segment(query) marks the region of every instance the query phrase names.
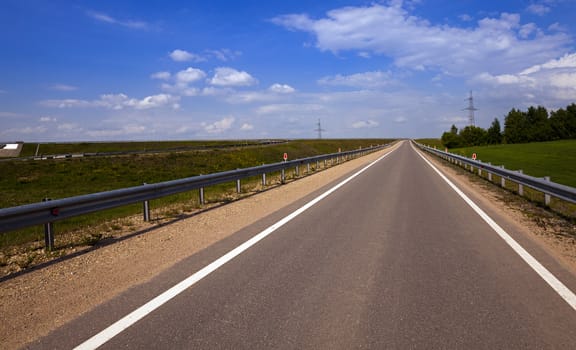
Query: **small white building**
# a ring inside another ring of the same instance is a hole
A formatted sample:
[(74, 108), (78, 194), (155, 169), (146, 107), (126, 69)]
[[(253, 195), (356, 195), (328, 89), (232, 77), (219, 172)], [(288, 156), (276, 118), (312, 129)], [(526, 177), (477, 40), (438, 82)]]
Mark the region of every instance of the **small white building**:
[(0, 158), (19, 157), (22, 150), (23, 144), (23, 142), (3, 143), (0, 142)]

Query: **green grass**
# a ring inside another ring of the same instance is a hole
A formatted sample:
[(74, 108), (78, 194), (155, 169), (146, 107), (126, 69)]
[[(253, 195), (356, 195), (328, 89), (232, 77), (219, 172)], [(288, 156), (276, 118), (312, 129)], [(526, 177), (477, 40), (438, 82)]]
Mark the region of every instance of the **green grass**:
[(136, 141), (134, 142), (91, 142), (69, 143), (25, 143), (22, 150), (21, 157), (35, 156), (37, 150), (39, 155), (68, 154), (93, 153), (120, 152), (127, 152), (138, 151), (143, 152), (152, 150), (183, 149), (195, 147), (224, 147), (247, 142), (252, 143), (258, 141), (151, 141), (147, 142)]
[(34, 161), (6, 161), (0, 163), (0, 194), (0, 208), (38, 202), (47, 197), (54, 199), (141, 185), (145, 183), (154, 183), (241, 168), (273, 163), (281, 161), (284, 152), (288, 153), (290, 160), (294, 159), (335, 152), (340, 148), (344, 151), (367, 147), (374, 144), (389, 142), (389, 140), (303, 140), (290, 142), (285, 144), (234, 149), (215, 149), (185, 152), (104, 157), (74, 158), (69, 159)]
[(431, 147), (435, 147), (440, 150), (444, 150), (444, 146), (441, 141), (440, 139), (426, 138), (428, 139), (416, 139), (415, 141), (421, 144), (423, 144)]
[(507, 169), (514, 170), (522, 169), (524, 173), (532, 176), (539, 177), (550, 176), (552, 181), (576, 188), (576, 140), (561, 140), (561, 141), (521, 144), (510, 144), (486, 146), (469, 147), (450, 150), (451, 152), (469, 157), (475, 152), (478, 159), (484, 162), (489, 162), (495, 165), (504, 165)]
[[(141, 185), (145, 183), (155, 183), (199, 175), (280, 162), (284, 153), (288, 153), (290, 160), (323, 154), (336, 153), (339, 149), (346, 151), (392, 142), (385, 139), (358, 139), (356, 140), (301, 140), (275, 145), (266, 145), (242, 148), (231, 148), (118, 156), (61, 159), (36, 161), (32, 160), (24, 161), (17, 160), (0, 162), (0, 208), (12, 207), (20, 205), (39, 202), (44, 198), (56, 199)], [(142, 212), (141, 205), (135, 204), (62, 221), (55, 223), (57, 234)], [(43, 239), (43, 227), (32, 227), (9, 234), (0, 234), (0, 247)], [(192, 206), (198, 206), (196, 194), (184, 193), (153, 201), (152, 206), (156, 208), (177, 203), (188, 203)], [(216, 196), (235, 188), (235, 184), (224, 184), (205, 189), (210, 196)], [(103, 149), (112, 152), (119, 149), (102, 143)]]

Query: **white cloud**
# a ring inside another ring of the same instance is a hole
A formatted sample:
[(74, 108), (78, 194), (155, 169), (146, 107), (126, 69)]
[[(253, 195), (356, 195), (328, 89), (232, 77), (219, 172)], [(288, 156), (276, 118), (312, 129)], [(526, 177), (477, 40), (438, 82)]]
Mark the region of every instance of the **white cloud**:
[(64, 92), (70, 91), (74, 91), (78, 89), (76, 86), (69, 85), (63, 84), (55, 84), (51, 86), (50, 87), (51, 90), (62, 91), (66, 91)]
[(177, 95), (188, 96), (196, 96), (202, 93), (199, 88), (190, 86), (190, 84), (196, 83), (202, 81), (206, 78), (206, 73), (199, 69), (191, 67), (181, 71), (180, 71), (173, 75), (167, 72), (160, 72), (165, 80), (171, 83), (163, 83), (161, 86), (163, 90)]
[(571, 41), (568, 35), (561, 33), (533, 35), (526, 37), (527, 34), (539, 33), (534, 26), (522, 26), (519, 14), (502, 13), (499, 17), (480, 19), (474, 27), (461, 28), (445, 25), (434, 25), (422, 18), (412, 15), (402, 7), (402, 2), (398, 1), (388, 6), (376, 4), (364, 7), (346, 7), (329, 11), (324, 18), (314, 19), (305, 14), (290, 14), (273, 18), (273, 22), (288, 29), (309, 32), (314, 36), (318, 50), (337, 53), (349, 51), (382, 55), (392, 58), (396, 66), (416, 70), (439, 70), (451, 76), (469, 76), (484, 71), (490, 71), (495, 74), (519, 70), (527, 66), (556, 57), (564, 52)]
[(190, 67), (185, 70), (179, 71), (176, 75), (176, 79), (177, 83), (182, 84), (187, 84), (198, 81), (203, 79), (207, 76), (206, 75), (202, 70), (195, 68)]
[(83, 131), (83, 129), (78, 125), (74, 123), (64, 123), (57, 126), (57, 130), (64, 132), (72, 132), (79, 133)]
[(553, 59), (543, 64), (539, 65), (535, 65), (522, 71), (520, 74), (523, 75), (527, 75), (532, 74), (544, 69), (558, 69), (563, 68), (576, 69), (576, 53), (572, 53), (570, 54), (566, 54), (558, 59)]
[(235, 69), (227, 67), (220, 67), (215, 69), (215, 73), (213, 77), (210, 81), (210, 84), (218, 86), (231, 86), (235, 87), (242, 86), (249, 86), (257, 84), (257, 80), (248, 73), (244, 71), (239, 71)]
[(168, 94), (158, 94), (143, 98), (142, 100), (132, 99), (125, 102), (125, 105), (132, 107), (136, 109), (144, 109), (157, 108), (165, 106), (170, 106), (175, 109), (179, 108), (178, 102), (179, 98)]
[(251, 91), (243, 92), (245, 91), (240, 92), (228, 91), (227, 96), (227, 102), (235, 104), (240, 103), (248, 103), (265, 102), (269, 103), (273, 101), (278, 99), (279, 94), (275, 93), (264, 92), (258, 91)]
[(28, 127), (16, 128), (12, 128), (1, 130), (0, 131), (0, 136), (13, 138), (12, 137), (15, 135), (26, 135), (24, 136), (32, 135), (34, 136), (43, 134), (47, 132), (48, 128), (44, 126), (36, 126), (32, 127), (30, 126), (26, 126)]
[(550, 76), (550, 85), (558, 88), (569, 89), (576, 93), (576, 72), (572, 73), (561, 73), (554, 75)]
[(550, 7), (540, 4), (530, 4), (526, 9), (528, 12), (536, 15), (543, 16), (550, 12)]
[(229, 49), (222, 49), (218, 50), (207, 50), (205, 51), (207, 56), (210, 56), (215, 58), (220, 61), (226, 62), (227, 61), (232, 60), (241, 55), (241, 51), (233, 51)]
[(254, 126), (253, 125), (248, 123), (244, 123), (240, 128), (241, 131), (250, 131), (254, 129)]
[(201, 95), (206, 96), (224, 96), (230, 94), (232, 91), (230, 89), (224, 88), (219, 88), (208, 86), (209, 87), (204, 87), (201, 92)]
[(220, 49), (216, 50), (210, 49), (205, 50), (198, 54), (190, 52), (180, 49), (175, 49), (168, 55), (171, 59), (177, 62), (188, 62), (192, 61), (197, 62), (204, 62), (210, 59), (215, 59), (219, 61), (226, 62), (234, 59), (242, 54), (240, 51), (235, 51), (228, 49)]
[(91, 17), (97, 20), (108, 23), (116, 23), (116, 20), (110, 16), (103, 13), (101, 13), (89, 11), (88, 14)]
[(317, 81), (320, 85), (339, 86), (345, 86), (359, 88), (380, 88), (395, 83), (395, 82), (391, 77), (391, 72), (374, 71), (372, 72), (359, 73), (350, 75), (339, 75), (324, 77)]
[(174, 49), (169, 55), (171, 59), (177, 62), (184, 62), (193, 61), (198, 62), (205, 61), (205, 58), (199, 55), (183, 50), (179, 49)]
[(160, 71), (162, 72), (157, 72), (152, 74), (151, 77), (152, 79), (163, 80), (169, 80), (171, 77), (171, 73), (166, 71)]
[(561, 32), (567, 32), (568, 30), (566, 27), (557, 22), (556, 22), (552, 24), (548, 27), (548, 30), (552, 31)]
[(128, 124), (130, 125), (125, 125), (118, 128), (112, 129), (102, 129), (90, 130), (86, 131), (86, 135), (98, 139), (114, 137), (123, 137), (133, 135), (141, 134), (147, 131), (146, 126), (142, 125), (132, 124)]
[(285, 94), (294, 93), (296, 90), (290, 86), (286, 84), (281, 84), (275, 83), (269, 87), (269, 91), (276, 93)]
[(109, 15), (104, 13), (93, 11), (87, 11), (87, 15), (94, 19), (105, 23), (114, 24), (122, 26), (133, 29), (149, 29), (149, 24), (143, 21), (129, 20), (120, 20)]
[(521, 26), (518, 32), (519, 36), (524, 39), (528, 38), (532, 35), (541, 35), (543, 34), (541, 30), (533, 23), (530, 23), (525, 25)]
[(488, 83), (496, 85), (514, 85), (519, 84), (532, 85), (532, 86), (536, 83), (535, 79), (522, 75), (507, 74), (497, 75), (492, 75), (488, 73), (484, 72), (476, 76), (474, 80), (478, 82), (484, 83)]
[(363, 121), (359, 121), (355, 122), (352, 124), (352, 128), (356, 129), (363, 128), (374, 128), (379, 126), (379, 124), (377, 121), (371, 120), (367, 120)]
[(46, 100), (40, 101), (40, 105), (47, 107), (62, 108), (90, 107), (94, 107), (98, 106), (98, 101), (90, 101), (75, 99), (50, 99)]
[(40, 102), (40, 104), (47, 107), (66, 108), (97, 108), (97, 107), (115, 110), (121, 110), (127, 108), (131, 108), (139, 110), (154, 108), (159, 108), (168, 106), (178, 110), (179, 104), (178, 106), (179, 97), (168, 94), (159, 94), (145, 97), (142, 100), (131, 98), (124, 94), (105, 94), (100, 96), (100, 99), (91, 101), (74, 99), (52, 100), (44, 100)]
[(192, 130), (193, 129), (189, 126), (180, 126), (173, 132), (176, 134), (183, 134), (188, 132)]
[(518, 73), (508, 74), (493, 75), (486, 72), (479, 74), (471, 80), (472, 83), (487, 87), (492, 96), (518, 99), (522, 98), (523, 104), (550, 104), (559, 105), (573, 102), (576, 95), (576, 53), (572, 53), (528, 68)]
[(292, 113), (296, 112), (301, 113), (305, 113), (322, 111), (325, 108), (321, 105), (317, 104), (270, 104), (261, 106), (256, 109), (256, 113), (260, 115), (275, 114)]
[(55, 122), (58, 120), (54, 117), (44, 116), (45, 117), (40, 117), (39, 121), (43, 123)]
[(27, 116), (27, 115), (19, 113), (11, 112), (0, 111), (0, 117), (7, 118), (12, 118), (16, 119), (21, 118), (26, 118)]
[(201, 124), (205, 132), (209, 134), (219, 134), (224, 132), (232, 128), (233, 123), (234, 125), (235, 118), (233, 117), (226, 117), (221, 120), (211, 123), (203, 123)]
[(437, 121), (445, 125), (449, 125), (452, 124), (456, 125), (461, 124), (466, 124), (468, 123), (468, 119), (467, 117), (459, 116), (454, 116), (450, 117), (442, 117), (437, 119)]

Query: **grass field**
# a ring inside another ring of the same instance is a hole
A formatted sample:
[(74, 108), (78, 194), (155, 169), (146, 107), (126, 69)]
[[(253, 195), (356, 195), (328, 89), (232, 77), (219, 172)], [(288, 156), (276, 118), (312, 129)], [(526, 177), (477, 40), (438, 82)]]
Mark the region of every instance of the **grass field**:
[(250, 140), (246, 141), (227, 141), (153, 141), (115, 142), (94, 142), (72, 143), (43, 143), (41, 144), (31, 143), (24, 144), (20, 157), (28, 157), (36, 155), (36, 151), (40, 155), (67, 154), (90, 153), (123, 152), (142, 152), (154, 150), (161, 150), (209, 147), (224, 147), (244, 143), (258, 143), (259, 141)]
[(561, 140), (561, 141), (521, 144), (509, 144), (486, 146), (481, 146), (453, 149), (450, 152), (469, 157), (475, 152), (478, 159), (484, 162), (490, 162), (494, 165), (504, 165), (507, 169), (514, 170), (522, 169), (524, 173), (533, 176), (538, 177), (551, 176), (551, 181), (574, 187), (576, 187), (576, 140)]
[[(38, 202), (45, 198), (61, 198), (139, 185), (146, 183), (154, 183), (205, 174), (278, 162), (282, 160), (283, 153), (288, 153), (290, 159), (294, 159), (329, 153), (336, 153), (339, 148), (344, 151), (391, 141), (389, 140), (302, 140), (276, 145), (268, 145), (236, 149), (215, 149), (181, 152), (170, 152), (151, 155), (137, 155), (33, 161), (6, 161), (0, 163), (0, 194), (0, 208)], [(93, 149), (92, 143), (87, 146), (77, 145), (76, 148), (82, 153), (86, 148)], [(119, 150), (109, 145), (104, 145), (100, 148), (112, 152)], [(52, 151), (65, 149), (52, 144)], [(119, 148), (125, 151), (126, 145)]]
[(416, 139), (415, 141), (421, 144), (423, 144), (431, 147), (435, 147), (440, 150), (444, 150), (444, 146), (441, 141), (440, 139), (435, 139), (429, 138), (427, 139)]
[[(280, 162), (284, 153), (287, 153), (290, 160), (318, 155), (358, 149), (391, 142), (393, 140), (377, 139), (357, 139), (355, 140), (299, 140), (281, 144), (236, 148), (213, 149), (152, 154), (136, 154), (120, 156), (40, 160), (17, 160), (0, 162), (0, 208), (12, 207), (20, 205), (39, 202), (44, 198), (58, 199), (80, 195), (154, 183), (235, 169)], [(79, 227), (130, 215), (141, 212), (141, 205), (134, 205), (92, 214), (86, 218), (82, 217), (58, 222), (58, 232), (73, 230)], [(22, 234), (0, 234), (0, 247), (42, 238), (42, 227), (27, 228)], [(186, 201), (191, 204), (192, 194), (180, 194), (156, 201), (156, 206), (169, 206), (174, 203)], [(74, 152), (96, 152), (91, 144), (76, 144)], [(68, 153), (70, 148), (68, 143), (66, 146), (51, 145), (50, 153)], [(127, 149), (126, 144), (119, 148), (102, 144), (98, 151), (114, 152)], [(208, 189), (209, 197), (226, 192), (226, 186), (222, 185)], [(141, 150), (133, 144), (129, 143), (132, 150)], [(174, 148), (173, 144), (164, 148)]]

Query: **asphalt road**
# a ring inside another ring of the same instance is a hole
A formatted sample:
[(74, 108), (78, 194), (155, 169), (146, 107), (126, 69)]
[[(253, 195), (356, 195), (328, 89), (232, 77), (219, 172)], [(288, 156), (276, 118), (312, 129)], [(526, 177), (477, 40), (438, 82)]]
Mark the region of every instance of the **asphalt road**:
[[(104, 343), (102, 349), (493, 349), (566, 349), (576, 347), (576, 311), (531, 268), (416, 152), (406, 141), (395, 151), (248, 249)], [(329, 186), (243, 230), (207, 250), (193, 256), (144, 285), (136, 287), (42, 339), (30, 348), (73, 348), (105, 329), (118, 320), (326, 191)], [(575, 290), (576, 278), (493, 209), (483, 208), (495, 221), (571, 290)]]

